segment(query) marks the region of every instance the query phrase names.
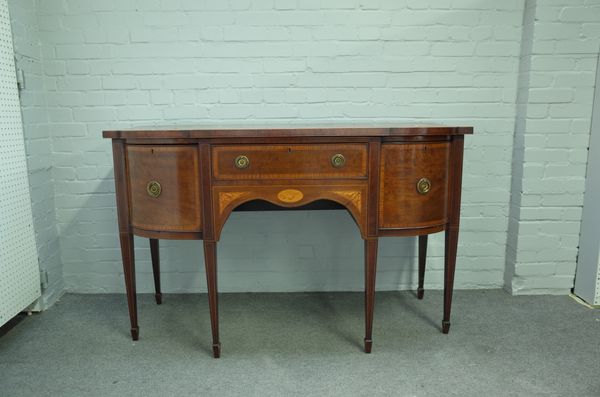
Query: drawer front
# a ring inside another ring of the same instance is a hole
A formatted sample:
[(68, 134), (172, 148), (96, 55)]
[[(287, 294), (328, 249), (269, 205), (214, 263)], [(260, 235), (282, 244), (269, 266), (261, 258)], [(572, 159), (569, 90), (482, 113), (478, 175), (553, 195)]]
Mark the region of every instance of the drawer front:
[(130, 207), (131, 222), (132, 226), (147, 230), (170, 231), (201, 231), (198, 154), (196, 146), (161, 146), (127, 145), (127, 160), (130, 196), (131, 200)]
[(448, 142), (441, 143), (429, 143), (383, 144), (381, 151), (380, 187), (379, 208), (379, 228), (386, 229), (424, 227), (444, 224), (447, 219), (448, 169), (450, 146)]
[(331, 179), (340, 178), (363, 179), (367, 177), (367, 144), (312, 144), (310, 145), (220, 145), (212, 147), (212, 157), (213, 175), (215, 179), (229, 180), (266, 179)]

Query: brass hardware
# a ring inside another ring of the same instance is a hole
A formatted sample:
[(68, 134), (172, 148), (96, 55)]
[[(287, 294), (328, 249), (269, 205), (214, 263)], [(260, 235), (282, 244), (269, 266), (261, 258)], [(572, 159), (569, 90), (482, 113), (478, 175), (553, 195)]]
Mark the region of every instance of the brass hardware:
[(156, 198), (160, 196), (162, 189), (160, 183), (156, 181), (150, 181), (147, 185), (147, 192), (151, 197)]
[(422, 178), (417, 182), (416, 187), (418, 193), (424, 195), (428, 193), (430, 191), (431, 187), (431, 181), (427, 178)]
[(236, 168), (240, 169), (244, 169), (248, 167), (250, 163), (250, 161), (248, 157), (244, 155), (240, 155), (236, 157), (234, 161)]
[(344, 166), (346, 161), (345, 157), (341, 154), (336, 154), (332, 156), (331, 160), (332, 166), (336, 168), (340, 168)]

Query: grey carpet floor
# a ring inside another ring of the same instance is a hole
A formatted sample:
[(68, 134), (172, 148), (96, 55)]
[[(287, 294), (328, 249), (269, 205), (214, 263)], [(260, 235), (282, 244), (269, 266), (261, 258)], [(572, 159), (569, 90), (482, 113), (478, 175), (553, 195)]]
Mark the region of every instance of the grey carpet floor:
[(67, 295), (50, 310), (26, 318), (0, 338), (0, 396), (380, 396), (600, 396), (600, 311), (586, 308), (565, 296), (531, 296), (513, 297), (500, 290), (456, 291), (450, 335), (440, 333), (442, 297), (441, 291), (427, 291), (423, 301), (418, 301), (412, 292), (377, 293), (372, 355), (362, 353), (363, 323), (363, 300), (361, 293), (227, 294), (220, 295), (222, 358), (214, 359), (210, 356), (211, 337), (206, 295), (165, 295), (163, 306), (155, 306), (152, 295), (139, 295), (140, 341), (131, 342), (125, 295)]

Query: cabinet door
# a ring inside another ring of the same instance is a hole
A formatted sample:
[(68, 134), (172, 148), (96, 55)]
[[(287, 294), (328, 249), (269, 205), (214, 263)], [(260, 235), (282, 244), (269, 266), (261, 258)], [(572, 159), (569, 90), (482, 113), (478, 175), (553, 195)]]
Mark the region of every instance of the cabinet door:
[(196, 146), (167, 146), (127, 145), (127, 162), (129, 181), (131, 220), (132, 226), (145, 230), (166, 231), (196, 232), (201, 230), (201, 212), (200, 202), (198, 152)]
[(447, 217), (448, 173), (450, 143), (446, 142), (434, 142), (430, 143), (390, 143), (382, 145), (381, 156), (379, 211), (379, 227), (383, 229), (396, 229), (435, 226), (446, 223)]

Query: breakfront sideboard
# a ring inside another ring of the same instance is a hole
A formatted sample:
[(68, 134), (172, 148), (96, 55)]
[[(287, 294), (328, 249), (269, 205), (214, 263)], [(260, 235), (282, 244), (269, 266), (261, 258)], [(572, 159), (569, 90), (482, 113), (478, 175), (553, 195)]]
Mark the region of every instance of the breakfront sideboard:
[(419, 236), (419, 271), (417, 297), (422, 300), (428, 234), (445, 231), (444, 304), (441, 332), (449, 332), (459, 224), (464, 134), (472, 134), (472, 128), (435, 125), (386, 126), (385, 127), (285, 128), (254, 128), (145, 129), (103, 132), (103, 137), (112, 139), (119, 232), (132, 336), (135, 341), (139, 336), (137, 312), (133, 235), (149, 238), (157, 304), (161, 303), (159, 252), (159, 239), (192, 239), (203, 240), (214, 358), (220, 356), (217, 280), (217, 244), (224, 224), (233, 210), (256, 201), (287, 208), (309, 208), (317, 202), (324, 202), (347, 209), (356, 223), (364, 241), (365, 263), (365, 352), (371, 353), (378, 237), (387, 236)]

